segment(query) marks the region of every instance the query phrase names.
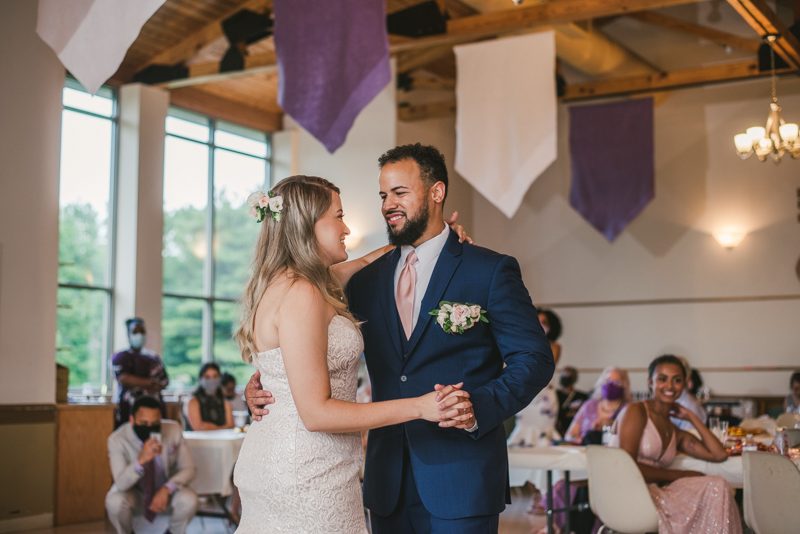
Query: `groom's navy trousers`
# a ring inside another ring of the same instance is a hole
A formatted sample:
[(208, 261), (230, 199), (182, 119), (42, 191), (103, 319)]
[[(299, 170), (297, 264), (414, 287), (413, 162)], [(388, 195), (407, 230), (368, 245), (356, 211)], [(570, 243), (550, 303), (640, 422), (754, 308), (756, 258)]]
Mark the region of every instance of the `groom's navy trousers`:
[[(379, 519), (410, 512), (410, 474), (423, 509), (437, 520), (481, 521), (486, 516), (497, 516), (510, 500), (506, 443), (502, 422), (524, 408), (551, 379), (554, 369), (552, 353), (514, 258), (460, 242), (452, 231), (439, 257), (421, 305), (419, 318), (410, 339), (405, 339), (397, 314), (393, 278), (400, 254), (397, 248), (354, 275), (347, 289), (350, 309), (363, 323), (362, 330), (374, 401), (416, 397), (431, 392), (434, 385), (464, 383), (463, 390), (470, 393), (479, 429), (472, 433), (452, 428), (440, 428), (437, 423), (420, 420), (371, 430), (369, 434), (364, 483), (364, 505), (378, 518), (374, 534), (384, 534)], [(446, 334), (430, 314), (443, 301), (481, 305), (490, 323), (479, 323), (460, 334)]]

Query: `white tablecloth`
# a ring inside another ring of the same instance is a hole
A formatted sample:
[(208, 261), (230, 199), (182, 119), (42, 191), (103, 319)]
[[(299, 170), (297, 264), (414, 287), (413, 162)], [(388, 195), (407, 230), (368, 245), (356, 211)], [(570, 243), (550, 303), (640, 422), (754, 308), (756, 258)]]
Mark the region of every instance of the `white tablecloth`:
[(197, 475), (190, 485), (198, 494), (219, 494), (223, 496), (229, 495), (232, 491), (231, 475), (244, 439), (246, 434), (229, 429), (212, 431), (184, 431), (183, 436), (192, 452), (198, 471)]
[[(546, 488), (546, 470), (553, 470), (553, 484), (563, 478), (562, 471), (569, 471), (571, 480), (587, 480), (585, 447), (557, 446), (513, 449), (509, 449), (510, 485), (514, 487), (523, 486), (528, 480), (543, 492)], [(698, 471), (709, 475), (720, 476), (726, 479), (733, 488), (741, 488), (743, 484), (742, 463), (741, 457), (731, 457), (720, 463), (707, 462), (679, 454), (669, 468)]]

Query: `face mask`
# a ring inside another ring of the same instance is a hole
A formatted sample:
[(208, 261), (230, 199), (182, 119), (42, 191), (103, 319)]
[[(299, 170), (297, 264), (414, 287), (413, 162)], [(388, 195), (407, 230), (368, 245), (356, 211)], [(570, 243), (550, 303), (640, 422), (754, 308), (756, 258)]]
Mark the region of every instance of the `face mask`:
[(621, 398), (624, 392), (624, 388), (621, 383), (617, 382), (607, 382), (602, 386), (601, 393), (602, 397), (608, 400), (617, 400)]
[(216, 393), (221, 383), (221, 378), (201, 378), (200, 382), (201, 386), (208, 395), (212, 395)]
[(571, 386), (574, 384), (574, 380), (572, 376), (569, 374), (562, 374), (561, 376), (560, 374), (559, 382), (561, 386), (566, 388)]
[(147, 440), (150, 436), (151, 432), (160, 432), (160, 424), (156, 424), (151, 426), (139, 425), (134, 424), (133, 429), (138, 438), (143, 442)]
[(144, 345), (146, 341), (146, 335), (142, 333), (133, 333), (129, 335), (131, 347), (134, 349), (141, 349)]

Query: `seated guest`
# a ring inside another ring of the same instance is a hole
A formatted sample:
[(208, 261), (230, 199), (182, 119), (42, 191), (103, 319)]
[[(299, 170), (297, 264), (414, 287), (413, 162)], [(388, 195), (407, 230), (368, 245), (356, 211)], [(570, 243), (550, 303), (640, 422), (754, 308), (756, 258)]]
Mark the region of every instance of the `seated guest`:
[(589, 441), (596, 444), (600, 444), (600, 433), (605, 425), (610, 427), (622, 409), (630, 403), (632, 399), (628, 374), (624, 369), (610, 366), (605, 368), (596, 382), (590, 399), (586, 400), (578, 410), (564, 437), (565, 440), (581, 444), (590, 432), (595, 432), (589, 436)]
[[(707, 419), (707, 414), (705, 410), (699, 403), (696, 398), (690, 392), (692, 385), (692, 369), (688, 361), (683, 356), (677, 356), (684, 366), (685, 372), (685, 376), (689, 377), (685, 388), (676, 402), (688, 410), (696, 414), (705, 426)], [(671, 417), (671, 422), (680, 429), (690, 431), (693, 427), (692, 423), (687, 420), (682, 420), (676, 417)]]
[(698, 398), (698, 394), (704, 383), (697, 369), (693, 368), (691, 371), (688, 386), (690, 394), (695, 398)]
[[(133, 516), (142, 514), (151, 523), (157, 514), (168, 512), (170, 516), (168, 533), (183, 534), (195, 513), (197, 505), (197, 494), (187, 485), (196, 476), (196, 467), (190, 450), (185, 443), (178, 423), (161, 419), (160, 402), (153, 397), (143, 396), (134, 401), (128, 422), (120, 426), (108, 439), (108, 449), (114, 484), (106, 497), (106, 507), (109, 518), (118, 534), (130, 534), (133, 530)], [(153, 438), (150, 433), (161, 433), (161, 439)]]
[(236, 389), (236, 380), (234, 376), (228, 373), (224, 373), (221, 378), (221, 384), (224, 396), (226, 400), (231, 403), (232, 409), (234, 411), (248, 411), (248, 408), (242, 394), (237, 394)]
[(557, 390), (557, 394), (559, 406), (556, 428), (562, 436), (565, 434), (578, 410), (583, 403), (589, 396), (585, 393), (577, 390), (574, 386), (578, 378), (578, 370), (570, 366), (566, 366), (559, 372), (559, 386)]
[(154, 396), (161, 404), (161, 411), (162, 417), (166, 417), (166, 412), (160, 392), (170, 383), (162, 361), (158, 354), (145, 348), (146, 338), (146, 330), (144, 320), (137, 317), (126, 320), (130, 348), (113, 355), (111, 365), (118, 383), (113, 400), (118, 406), (115, 412), (115, 428), (128, 421), (131, 406), (136, 399), (143, 395)]
[[(713, 532), (723, 534), (738, 534), (742, 532), (738, 510), (729, 485), (722, 477), (704, 476), (700, 472), (672, 469), (668, 469), (678, 452), (709, 462), (721, 462), (728, 459), (723, 445), (700, 420), (697, 415), (675, 402), (685, 388), (686, 374), (682, 361), (671, 355), (665, 355), (655, 359), (648, 368), (648, 384), (652, 390), (652, 399), (631, 404), (620, 417), (617, 434), (612, 438), (612, 445), (617, 445), (628, 452), (636, 462), (646, 482), (659, 516), (659, 532), (670, 534), (685, 534), (697, 532)], [(699, 435), (699, 439), (690, 433), (677, 428), (670, 420), (671, 416), (690, 422)]]
[(185, 406), (184, 413), (186, 421), (187, 430), (214, 430), (234, 428), (234, 424), (231, 404), (224, 397), (221, 385), (221, 375), (219, 366), (212, 361), (202, 366), (199, 374), (200, 384), (191, 398)]
[(790, 392), (784, 403), (784, 412), (800, 413), (800, 371), (795, 371), (790, 378)]
[(547, 338), (550, 342), (555, 364), (557, 365), (560, 358), (561, 350), (561, 345), (557, 341), (562, 333), (562, 325), (559, 317), (552, 310), (546, 309), (538, 309), (538, 317), (541, 325), (545, 332)]

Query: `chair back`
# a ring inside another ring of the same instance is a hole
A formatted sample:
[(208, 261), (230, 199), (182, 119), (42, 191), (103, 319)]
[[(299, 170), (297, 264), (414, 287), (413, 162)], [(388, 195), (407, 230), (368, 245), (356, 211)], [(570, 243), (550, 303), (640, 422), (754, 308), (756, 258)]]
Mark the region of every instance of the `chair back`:
[(794, 427), (796, 423), (800, 422), (800, 414), (790, 413), (783, 413), (778, 417), (776, 422), (777, 426), (792, 428)]
[(742, 420), (739, 426), (743, 429), (761, 428), (771, 435), (773, 434), (777, 426), (778, 426), (776, 420), (769, 418), (748, 418)]
[(621, 533), (630, 534), (642, 534), (650, 532), (658, 532), (658, 514), (640, 470), (632, 458), (625, 450), (613, 447), (595, 446), (588, 446), (586, 450), (588, 474), (588, 483), (591, 509), (608, 528)]
[(791, 460), (781, 455), (767, 452), (745, 452), (743, 456), (744, 506), (744, 520), (756, 534), (779, 534), (797, 531), (800, 521), (800, 509), (797, 505), (797, 497), (800, 493), (800, 471)]

